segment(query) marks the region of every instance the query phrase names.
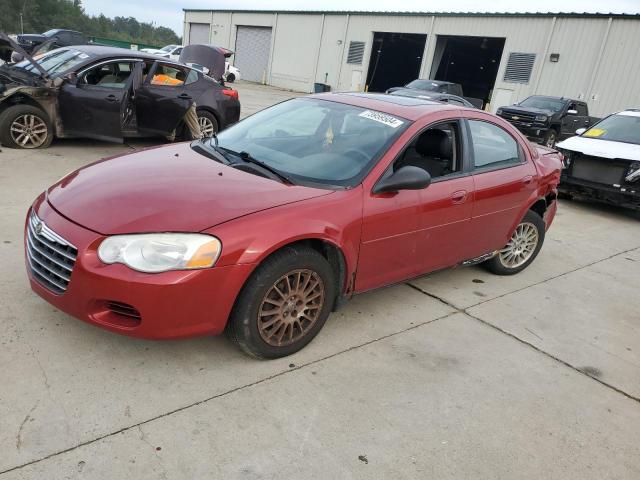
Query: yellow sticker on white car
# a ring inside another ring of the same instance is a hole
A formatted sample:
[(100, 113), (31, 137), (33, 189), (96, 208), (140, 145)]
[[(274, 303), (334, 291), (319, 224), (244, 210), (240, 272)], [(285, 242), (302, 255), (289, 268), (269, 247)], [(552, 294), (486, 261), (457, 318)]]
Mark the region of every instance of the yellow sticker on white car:
[(589, 130), (583, 134), (584, 136), (589, 137), (599, 137), (606, 133), (606, 130), (602, 129), (595, 129), (595, 128)]

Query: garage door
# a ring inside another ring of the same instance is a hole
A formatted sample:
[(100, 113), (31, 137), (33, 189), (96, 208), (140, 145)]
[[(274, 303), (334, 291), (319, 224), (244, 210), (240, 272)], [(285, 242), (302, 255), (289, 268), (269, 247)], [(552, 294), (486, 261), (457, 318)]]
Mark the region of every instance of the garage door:
[(272, 28), (268, 27), (261, 27), (237, 26), (236, 46), (234, 64), (240, 71), (243, 79), (255, 82), (262, 82), (264, 76), (265, 79), (268, 67)]
[(210, 25), (207, 23), (190, 23), (189, 36), (189, 44), (209, 44), (209, 35)]

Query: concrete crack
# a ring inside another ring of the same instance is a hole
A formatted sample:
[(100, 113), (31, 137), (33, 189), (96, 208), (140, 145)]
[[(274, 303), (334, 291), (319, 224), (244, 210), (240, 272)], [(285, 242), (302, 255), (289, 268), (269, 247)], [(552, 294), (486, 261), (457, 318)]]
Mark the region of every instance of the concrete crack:
[(39, 403), (39, 399), (29, 411), (21, 423), (19, 427), (18, 431), (16, 435), (16, 447), (19, 451), (21, 449), (23, 441), (22, 438), (22, 433), (25, 425), (30, 419), (33, 412), (37, 407)]

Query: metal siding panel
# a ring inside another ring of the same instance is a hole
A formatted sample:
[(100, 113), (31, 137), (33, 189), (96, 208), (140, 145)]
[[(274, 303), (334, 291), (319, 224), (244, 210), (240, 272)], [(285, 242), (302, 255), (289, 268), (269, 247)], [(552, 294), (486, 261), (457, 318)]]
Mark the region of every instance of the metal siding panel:
[(293, 14), (279, 16), (275, 33), (270, 83), (278, 87), (307, 92), (311, 91), (320, 41), (322, 22), (322, 15), (298, 15)]
[(255, 82), (262, 82), (266, 75), (268, 67), (272, 29), (268, 27), (238, 26), (237, 33), (235, 51), (235, 59), (234, 64), (240, 71), (243, 79)]
[(597, 116), (603, 116), (613, 112), (627, 108), (640, 107), (640, 72), (640, 36), (640, 23), (632, 20), (613, 19), (607, 42), (603, 54), (588, 101), (591, 114)]

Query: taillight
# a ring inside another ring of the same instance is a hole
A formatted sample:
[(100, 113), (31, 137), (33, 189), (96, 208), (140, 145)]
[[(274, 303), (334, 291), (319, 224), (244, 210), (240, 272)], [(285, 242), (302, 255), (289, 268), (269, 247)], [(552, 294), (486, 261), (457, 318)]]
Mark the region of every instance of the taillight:
[(238, 91), (231, 89), (223, 89), (222, 92), (224, 95), (228, 96), (237, 100), (239, 99)]

